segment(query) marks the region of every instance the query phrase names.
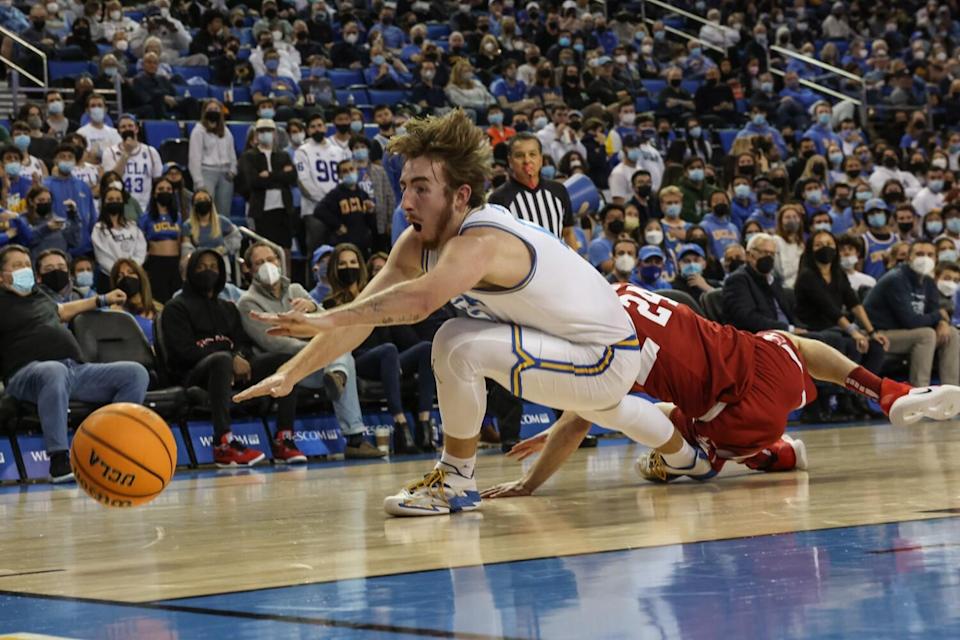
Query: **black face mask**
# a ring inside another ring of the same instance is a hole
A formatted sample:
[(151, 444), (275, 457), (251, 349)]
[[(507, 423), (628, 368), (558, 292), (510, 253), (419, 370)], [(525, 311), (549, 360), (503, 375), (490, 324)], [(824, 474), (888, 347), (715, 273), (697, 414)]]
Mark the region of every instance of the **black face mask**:
[(208, 215), (212, 210), (212, 202), (208, 201), (200, 201), (195, 203), (194, 208), (197, 214), (202, 216)]
[(338, 134), (345, 134), (350, 132), (350, 124), (349, 123), (345, 124), (335, 124), (335, 128)]
[(209, 293), (213, 291), (219, 279), (219, 273), (211, 270), (203, 270), (195, 273), (192, 280), (195, 287), (202, 293)]
[(814, 252), (814, 258), (817, 263), (823, 265), (827, 265), (832, 264), (836, 255), (836, 249), (832, 247), (826, 246), (825, 247), (821, 247)]
[(135, 138), (136, 135), (135, 132), (129, 130), (125, 130), (120, 132), (121, 139), (125, 141), (131, 139)]
[(220, 118), (220, 113), (216, 111), (207, 111), (204, 115), (204, 119), (208, 122), (216, 124), (215, 123), (219, 122)]
[(883, 160), (883, 165), (887, 168), (891, 169), (895, 169), (898, 163), (896, 158), (891, 156), (885, 156)]
[(358, 282), (360, 277), (360, 269), (356, 266), (351, 268), (342, 268), (338, 269), (338, 275), (341, 283), (348, 286)]
[(695, 244), (699, 246), (706, 252), (707, 246), (707, 238), (697, 238), (695, 239), (688, 239), (690, 243)]
[(168, 192), (161, 192), (156, 194), (155, 201), (161, 206), (167, 208), (171, 207), (174, 201), (173, 194)]
[(51, 213), (52, 209), (52, 203), (37, 203), (35, 208), (38, 216), (43, 217), (47, 216)]
[(651, 194), (652, 190), (651, 185), (644, 184), (639, 186), (635, 189), (636, 194), (640, 197), (646, 198)]
[(719, 203), (714, 206), (714, 215), (718, 217), (723, 218), (729, 215), (730, 211), (730, 207), (725, 203)]
[(746, 176), (753, 176), (755, 172), (755, 165), (744, 165), (738, 167), (738, 174)]
[(119, 202), (111, 202), (109, 203), (104, 203), (103, 208), (104, 213), (109, 217), (122, 216), (124, 211), (124, 204)]
[(861, 175), (861, 171), (859, 170), (849, 170), (848, 169), (847, 174), (850, 178), (857, 178)]
[(774, 176), (771, 180), (771, 184), (778, 189), (783, 189), (786, 185), (787, 182), (785, 177), (781, 176)]
[(911, 232), (914, 228), (914, 224), (909, 222), (898, 222), (898, 228), (901, 233), (904, 234)]
[(808, 159), (815, 155), (815, 151), (813, 150), (808, 150), (801, 152), (801, 157), (805, 159)]
[(727, 262), (727, 267), (728, 273), (732, 273), (744, 264), (744, 261), (740, 259), (734, 259)]
[(45, 27), (45, 20), (33, 20), (32, 23), (33, 26), (36, 31), (43, 31)]
[(846, 209), (846, 208), (850, 207), (850, 200), (846, 198), (838, 198), (835, 203), (837, 209), (842, 210)]
[(272, 8), (270, 9), (265, 10), (264, 14), (267, 19), (272, 20), (276, 18), (277, 16), (277, 10)]
[(614, 220), (609, 222), (607, 226), (610, 233), (617, 235), (624, 231), (625, 224), (623, 220)]
[(765, 256), (758, 259), (755, 267), (758, 273), (762, 275), (768, 275), (773, 271), (774, 265), (774, 256)]
[(40, 276), (41, 283), (49, 289), (53, 291), (58, 292), (65, 288), (70, 283), (70, 278), (67, 271), (57, 269), (45, 273)]
[(117, 288), (124, 292), (128, 299), (140, 293), (141, 291), (141, 283), (138, 277), (126, 276), (117, 282)]
[(515, 130), (519, 133), (521, 132), (525, 132), (529, 130), (529, 123), (525, 121), (519, 121), (521, 122), (516, 122), (513, 126)]
[(884, 201), (891, 205), (896, 204), (900, 202), (904, 199), (902, 193), (898, 192), (889, 192), (883, 195)]
[(675, 78), (670, 80), (669, 81), (669, 85), (674, 88), (679, 87), (681, 86), (682, 80), (680, 79)]
[(325, 136), (323, 131), (317, 131), (312, 134), (311, 135), (312, 140), (313, 140), (318, 143), (322, 143), (324, 139)]
[(927, 168), (927, 164), (924, 162), (915, 162), (910, 165), (911, 171), (915, 173), (922, 173), (926, 172)]

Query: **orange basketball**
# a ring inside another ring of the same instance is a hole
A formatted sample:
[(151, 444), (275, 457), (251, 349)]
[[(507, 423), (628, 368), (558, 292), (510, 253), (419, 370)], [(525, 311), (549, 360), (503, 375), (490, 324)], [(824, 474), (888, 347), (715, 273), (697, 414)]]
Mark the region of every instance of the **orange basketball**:
[(158, 496), (171, 480), (176, 466), (177, 452), (174, 438), (169, 427), (161, 417), (146, 407), (130, 403), (115, 403), (100, 408), (87, 417), (76, 432), (70, 451), (70, 460), (77, 482), (90, 497), (108, 507), (130, 507), (144, 504)]

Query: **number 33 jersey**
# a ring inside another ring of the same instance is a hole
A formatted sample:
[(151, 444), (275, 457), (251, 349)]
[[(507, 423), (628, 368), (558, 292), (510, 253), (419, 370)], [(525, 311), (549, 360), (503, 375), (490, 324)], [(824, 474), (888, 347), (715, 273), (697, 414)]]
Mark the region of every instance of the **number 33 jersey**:
[(752, 334), (702, 318), (687, 306), (632, 285), (622, 284), (615, 289), (634, 326), (641, 346), (642, 367), (633, 391), (641, 391), (659, 400), (675, 403), (688, 416), (709, 419), (725, 405), (739, 401), (752, 386), (755, 369), (755, 345), (758, 338)]

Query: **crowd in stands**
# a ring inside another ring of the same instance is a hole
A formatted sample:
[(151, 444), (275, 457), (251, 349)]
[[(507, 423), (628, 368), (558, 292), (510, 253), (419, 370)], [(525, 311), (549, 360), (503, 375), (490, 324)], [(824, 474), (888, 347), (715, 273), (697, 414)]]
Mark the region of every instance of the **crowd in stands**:
[[(551, 229), (612, 282), (681, 293), (702, 312), (748, 331), (779, 329), (825, 341), (872, 371), (898, 371), (914, 385), (960, 382), (960, 317), (956, 302), (960, 270), (960, 24), (952, 3), (677, 2), (702, 21), (615, 1), (264, 0), (257, 9), (224, 0), (157, 0), (135, 6), (100, 0), (25, 3), (0, 0), (0, 23), (44, 51), (52, 62), (92, 61), (90, 68), (25, 101), (0, 135), (0, 245), (24, 247), (3, 256), (3, 304), (19, 296), (55, 320), (56, 308), (33, 299), (114, 307), (132, 314), (152, 344), (165, 338), (174, 380), (203, 386), (226, 407), (231, 390), (263, 376), (304, 344), (267, 335), (247, 311), (315, 311), (352, 301), (381, 266), (405, 224), (399, 180), (403, 160), (387, 148), (409, 119), (461, 108), (489, 135), (495, 158), (489, 194), (585, 178), (602, 193), (602, 206), (562, 212), (563, 231)], [(379, 455), (363, 440), (356, 377), (380, 382), (403, 452), (429, 448), (434, 391), (429, 358), (431, 337), (442, 317), (419, 326), (382, 329), (309, 382), (330, 394), (353, 457)], [(807, 420), (876, 416), (870, 406), (842, 390), (828, 389), (804, 413)], [(214, 412), (217, 462), (249, 465), (263, 457), (231, 438), (229, 412)], [(281, 402), (275, 454), (282, 459), (300, 459), (290, 437), (296, 399)], [(165, 119), (188, 140), (184, 148), (167, 148), (145, 130)], [(8, 394), (26, 393), (5, 350), (0, 354)], [(31, 69), (31, 53), (7, 38), (2, 50)], [(306, 260), (310, 282), (291, 281), (290, 255)], [(414, 424), (407, 424), (400, 390), (415, 387)], [(521, 165), (510, 159), (516, 141), (537, 142)], [(248, 243), (237, 227), (247, 225), (268, 242)], [(64, 351), (54, 360), (76, 359), (63, 335)]]

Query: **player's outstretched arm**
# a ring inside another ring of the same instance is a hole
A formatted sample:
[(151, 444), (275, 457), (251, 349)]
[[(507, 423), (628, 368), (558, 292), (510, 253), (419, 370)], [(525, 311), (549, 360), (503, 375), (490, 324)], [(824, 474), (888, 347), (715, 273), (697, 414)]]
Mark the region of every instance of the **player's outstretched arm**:
[(511, 450), (510, 455), (522, 460), (542, 448), (542, 453), (534, 464), (522, 479), (494, 486), (482, 492), (482, 498), (498, 498), (530, 495), (552, 476), (578, 447), (590, 429), (590, 422), (567, 410), (548, 431), (520, 443)]
[[(233, 401), (240, 402), (263, 396), (281, 397), (289, 394), (297, 383), (314, 372), (321, 369), (343, 354), (351, 351), (364, 342), (373, 330), (371, 325), (346, 326), (335, 330), (323, 331), (318, 326), (317, 319), (325, 316), (324, 312), (311, 314), (293, 311), (283, 314), (250, 314), (256, 319), (272, 325), (268, 332), (274, 335), (313, 337), (305, 347), (278, 369), (277, 373), (267, 377), (236, 395)], [(419, 274), (420, 244), (411, 234), (404, 234), (397, 242), (384, 267), (359, 295), (358, 300), (373, 296)]]

